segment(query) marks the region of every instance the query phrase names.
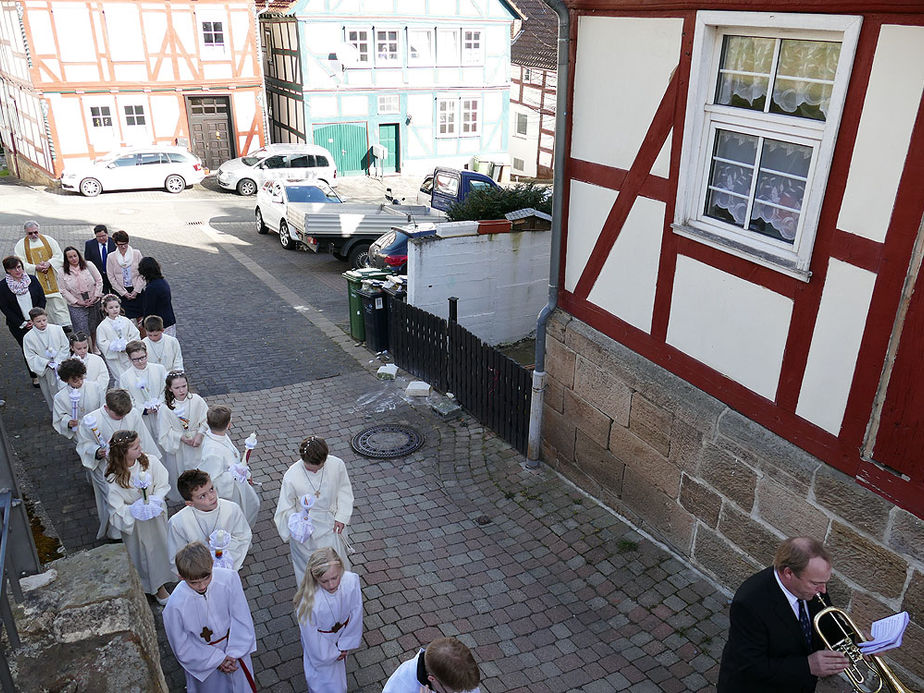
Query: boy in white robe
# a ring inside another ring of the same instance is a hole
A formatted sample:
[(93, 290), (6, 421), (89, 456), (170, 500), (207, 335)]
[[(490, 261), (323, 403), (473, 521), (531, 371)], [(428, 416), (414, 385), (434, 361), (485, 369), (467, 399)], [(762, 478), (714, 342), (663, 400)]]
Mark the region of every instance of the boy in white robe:
[(469, 649), (456, 638), (444, 637), (432, 641), (428, 647), (422, 650), (414, 657), (402, 663), (389, 678), (384, 687), (382, 693), (417, 693), (422, 690), (438, 690), (447, 693), (479, 693), (480, 673), (476, 662)]
[(49, 323), (45, 310), (41, 308), (32, 308), (28, 314), (33, 326), (23, 337), (23, 353), (29, 368), (38, 375), (41, 391), (50, 410), (53, 410), (54, 396), (63, 384), (58, 378), (57, 371), (58, 364), (69, 356), (69, 342), (61, 326)]
[(138, 414), (133, 409), (130, 395), (122, 389), (111, 389), (106, 393), (104, 405), (84, 416), (77, 430), (77, 445), (76, 449), (82, 464), (87, 470), (94, 491), (96, 506), (100, 522), (97, 539), (107, 536), (111, 539), (117, 539), (121, 536), (118, 530), (109, 523), (108, 497), (109, 487), (104, 474), (107, 466), (108, 444), (113, 434), (119, 430), (133, 430), (140, 434), (143, 449), (157, 450), (154, 441)]
[(131, 364), (125, 350), (128, 342), (140, 339), (140, 333), (133, 322), (120, 314), (121, 308), (119, 297), (108, 293), (102, 300), (104, 312), (106, 316), (99, 324), (96, 331), (96, 343), (97, 347), (103, 355), (113, 377), (117, 379), (123, 371), (129, 368)]
[(174, 558), (177, 551), (191, 542), (198, 541), (210, 547), (209, 539), (217, 529), (223, 529), (231, 535), (230, 545), (222, 551), (225, 556), (230, 556), (235, 571), (240, 569), (249, 550), (252, 539), (252, 531), (239, 507), (234, 502), (219, 498), (208, 474), (198, 469), (183, 471), (177, 482), (178, 490), (187, 505), (168, 520), (168, 548), (171, 558), (171, 567), (176, 571)]
[(205, 544), (194, 542), (181, 549), (175, 556), (175, 563), (182, 580), (173, 591), (163, 612), (164, 627), (171, 649), (186, 673), (186, 692), (191, 693), (243, 693), (256, 691), (251, 656), (256, 650), (256, 640), (251, 613), (237, 572), (229, 569), (214, 568), (212, 556)]
[[(147, 360), (147, 351), (143, 342), (138, 339), (128, 342), (125, 349), (131, 364), (117, 379), (118, 387), (128, 391), (133, 401), (133, 408), (141, 415), (144, 422), (155, 441), (158, 439), (158, 409), (163, 405), (166, 374), (164, 367), (158, 364), (150, 364)], [(159, 446), (150, 452), (163, 456)]]
[(210, 475), (220, 498), (234, 501), (241, 507), (250, 526), (254, 526), (260, 507), (260, 499), (252, 483), (252, 475), (248, 467), (241, 458), (241, 454), (231, 441), (228, 432), (231, 426), (231, 410), (227, 407), (219, 405), (208, 408), (207, 419), (209, 430), (203, 439), (200, 468)]
[(145, 318), (143, 322), (147, 335), (142, 341), (146, 344), (148, 355), (148, 362), (162, 365), (167, 372), (184, 369), (181, 346), (175, 337), (165, 334), (162, 317), (156, 315), (152, 315)]
[(97, 384), (86, 380), (86, 367), (79, 358), (67, 358), (58, 367), (58, 377), (67, 385), (55, 395), (53, 405), (52, 424), (56, 431), (69, 440), (76, 440), (76, 433), (80, 420), (88, 413), (103, 406), (103, 395), (99, 390)]
[(69, 336), (71, 354), (73, 358), (79, 358), (86, 368), (85, 380), (96, 383), (103, 396), (109, 388), (110, 376), (108, 368), (103, 358), (89, 351), (89, 339), (87, 334), (83, 332), (74, 332)]

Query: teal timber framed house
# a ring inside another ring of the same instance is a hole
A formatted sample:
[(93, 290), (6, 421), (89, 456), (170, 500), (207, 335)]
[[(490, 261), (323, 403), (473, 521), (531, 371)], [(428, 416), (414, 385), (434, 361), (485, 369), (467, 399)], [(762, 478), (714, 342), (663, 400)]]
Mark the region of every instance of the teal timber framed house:
[(513, 3), (505, 0), (296, 0), (292, 2), (258, 1), (271, 142), (312, 142), (330, 149), (341, 175), (366, 174), (370, 165), (370, 148), (378, 143), (385, 148), (384, 172), (427, 172), (436, 164), (462, 166), (474, 156), (506, 162), (508, 155), (511, 26), (522, 17)]

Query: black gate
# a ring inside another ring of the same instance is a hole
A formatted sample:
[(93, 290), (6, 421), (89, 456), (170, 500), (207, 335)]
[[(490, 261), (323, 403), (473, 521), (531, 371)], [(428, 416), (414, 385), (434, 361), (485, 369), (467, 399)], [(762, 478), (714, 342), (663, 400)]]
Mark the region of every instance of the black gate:
[(454, 393), (460, 405), (522, 453), (526, 453), (532, 380), (531, 372), (481, 340), (457, 323), (452, 323), (401, 301), (392, 300), (389, 312), (390, 350), (398, 366), (427, 382), (438, 391)]

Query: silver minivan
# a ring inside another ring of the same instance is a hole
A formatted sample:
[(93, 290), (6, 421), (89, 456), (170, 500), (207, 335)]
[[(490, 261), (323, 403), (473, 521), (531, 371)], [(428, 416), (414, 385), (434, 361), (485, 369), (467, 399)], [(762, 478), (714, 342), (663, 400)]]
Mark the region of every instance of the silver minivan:
[(266, 180), (287, 179), (295, 180), (317, 178), (333, 188), (337, 185), (337, 170), (332, 156), (329, 151), (319, 145), (309, 144), (280, 144), (267, 145), (247, 155), (222, 163), (217, 172), (218, 183), (224, 189), (235, 190), (241, 195), (254, 195)]

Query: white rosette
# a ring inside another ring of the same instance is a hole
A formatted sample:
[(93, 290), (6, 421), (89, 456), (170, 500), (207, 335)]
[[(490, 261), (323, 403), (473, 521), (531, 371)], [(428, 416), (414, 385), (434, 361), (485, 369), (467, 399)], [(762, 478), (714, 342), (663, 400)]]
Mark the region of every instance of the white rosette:
[(152, 496), (146, 500), (142, 498), (138, 499), (129, 506), (129, 513), (137, 520), (142, 521), (146, 521), (158, 516), (166, 510), (162, 499), (156, 496)]
[(299, 543), (303, 543), (313, 534), (313, 522), (309, 514), (310, 509), (314, 503), (314, 498), (311, 494), (307, 494), (298, 501), (302, 509), (298, 512), (294, 513), (289, 517), (288, 526), (292, 539)]
[(233, 463), (229, 465), (228, 470), (231, 476), (235, 482), (243, 484), (248, 483), (250, 471), (248, 465), (241, 463)]
[(227, 549), (230, 545), (232, 540), (232, 534), (223, 529), (217, 529), (209, 535), (209, 546), (213, 555), (213, 567), (234, 569), (234, 563), (232, 557), (228, 554)]

